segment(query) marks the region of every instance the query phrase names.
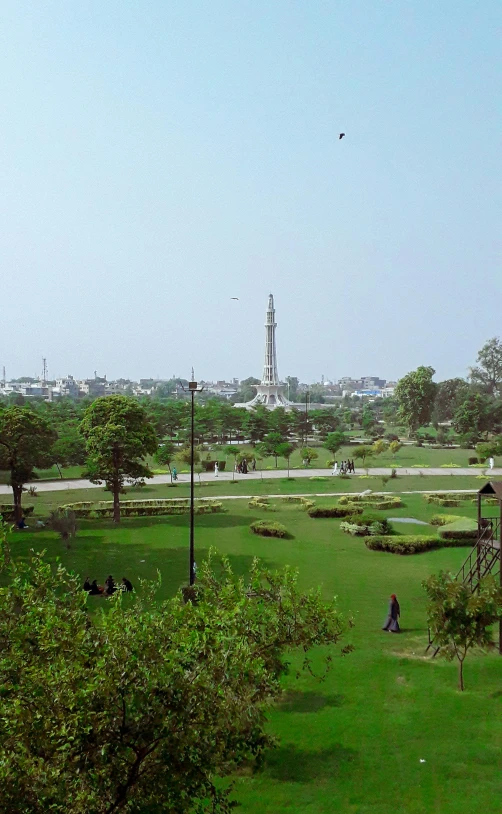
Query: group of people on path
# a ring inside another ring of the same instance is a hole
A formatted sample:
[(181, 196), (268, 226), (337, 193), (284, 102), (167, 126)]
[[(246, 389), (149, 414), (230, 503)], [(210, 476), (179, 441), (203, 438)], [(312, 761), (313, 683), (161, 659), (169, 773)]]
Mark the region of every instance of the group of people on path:
[(347, 459), (346, 461), (342, 461), (339, 468), (338, 461), (334, 461), (332, 472), (333, 475), (344, 474), (355, 474), (355, 465), (353, 459)]
[(129, 592), (134, 590), (131, 582), (125, 577), (122, 578), (122, 582), (118, 587), (116, 584), (111, 574), (109, 575), (105, 581), (105, 585), (103, 586), (97, 584), (97, 580), (90, 581), (90, 577), (87, 577), (84, 583), (83, 590), (88, 592), (91, 595), (111, 596), (118, 590)]

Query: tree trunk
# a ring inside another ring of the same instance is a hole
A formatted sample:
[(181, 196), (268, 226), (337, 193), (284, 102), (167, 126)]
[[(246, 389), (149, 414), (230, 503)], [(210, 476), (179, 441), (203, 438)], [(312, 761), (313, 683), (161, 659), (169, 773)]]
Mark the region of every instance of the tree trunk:
[(115, 482), (113, 485), (113, 521), (116, 523), (120, 523), (120, 488), (119, 484)]
[(22, 499), (22, 494), (23, 484), (12, 484), (13, 495), (14, 509), (14, 515), (16, 523), (20, 521), (22, 517), (22, 507), (21, 503)]
[(58, 463), (56, 462), (55, 464), (58, 470), (60, 477), (60, 479), (63, 479), (63, 477), (61, 469)]
[(463, 658), (461, 661), (459, 658), (459, 689), (460, 691), (464, 691), (463, 670)]

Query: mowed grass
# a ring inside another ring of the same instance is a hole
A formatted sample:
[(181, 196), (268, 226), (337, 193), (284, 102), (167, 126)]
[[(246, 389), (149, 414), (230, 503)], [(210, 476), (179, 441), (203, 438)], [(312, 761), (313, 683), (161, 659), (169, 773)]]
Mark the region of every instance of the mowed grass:
[[(346, 480), (328, 475), (320, 477), (274, 478), (253, 479), (238, 475), (234, 483), (228, 479), (215, 482), (195, 480), (195, 497), (207, 498), (227, 496), (288, 495), (300, 494), (313, 495), (320, 494), (335, 495), (368, 490), (386, 492), (428, 491), (443, 490), (477, 490), (489, 479), (479, 476), (435, 475), (411, 475), (390, 479), (384, 484), (380, 476), (352, 476)], [(111, 500), (111, 494), (101, 487), (82, 489), (60, 489), (51, 491), (39, 490), (36, 497), (31, 497), (27, 494), (23, 494), (23, 505), (33, 505), (36, 517), (46, 517), (50, 510), (69, 503), (85, 501)], [(183, 474), (176, 485), (148, 483), (143, 487), (129, 487), (121, 498), (125, 500), (138, 499), (177, 498), (189, 497), (189, 477)], [(0, 496), (0, 503), (12, 503), (12, 492)]]
[[(228, 501), (226, 514), (196, 517), (196, 561), (200, 564), (212, 546), (229, 557), (237, 573), (245, 573), (255, 555), (272, 568), (293, 565), (299, 569), (302, 589), (320, 586), (325, 599), (337, 594), (340, 610), (354, 615), (355, 626), (348, 638), (355, 646), (354, 652), (345, 657), (336, 656), (329, 676), (321, 683), (307, 673), (296, 679), (295, 668), (301, 665), (301, 656), (294, 656), (290, 675), (283, 680), (287, 693), (282, 704), (271, 711), (269, 726), (279, 744), (256, 773), (243, 771), (236, 777), (235, 795), (244, 813), (340, 814), (470, 814), (474, 811), (497, 814), (500, 810), (502, 747), (502, 660), (495, 653), (470, 655), (465, 667), (466, 691), (462, 694), (456, 690), (456, 665), (423, 657), (426, 640), (425, 596), (420, 581), (441, 569), (456, 571), (467, 554), (467, 549), (443, 549), (407, 557), (369, 551), (361, 540), (340, 533), (338, 520), (312, 519), (295, 505), (275, 500), (270, 514), (249, 508), (246, 500)], [(188, 520), (186, 516), (126, 520), (117, 528), (110, 522), (84, 522), (69, 552), (50, 531), (12, 533), (12, 547), (17, 556), (26, 556), (31, 548), (45, 548), (50, 559), (58, 557), (71, 569), (102, 582), (110, 572), (118, 579), (162, 576), (161, 596), (171, 596), (186, 579), (188, 568)], [(385, 514), (429, 520), (432, 514), (442, 512), (474, 516), (474, 505), (469, 503), (457, 509), (444, 509), (426, 504), (420, 495), (403, 496), (404, 507)], [(249, 532), (249, 522), (266, 517), (285, 523), (292, 539), (276, 540), (257, 537)], [(382, 632), (389, 593), (396, 592), (402, 607), (402, 635), (396, 636)], [(107, 600), (89, 598), (95, 606)], [(313, 660), (320, 667), (320, 653)], [(417, 533), (428, 529), (416, 526)]]

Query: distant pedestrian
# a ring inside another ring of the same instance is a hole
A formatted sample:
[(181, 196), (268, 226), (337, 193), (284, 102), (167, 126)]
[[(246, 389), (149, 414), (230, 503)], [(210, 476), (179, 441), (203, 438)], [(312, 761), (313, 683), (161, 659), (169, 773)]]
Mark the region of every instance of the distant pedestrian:
[(491, 471), (494, 467), (494, 459), (495, 458), (491, 457), (489, 459), (489, 467)]
[(219, 473), (219, 469), (218, 462), (215, 462), (214, 468), (214, 472), (215, 478), (218, 478)]
[(335, 459), (332, 470), (332, 475), (336, 476), (338, 473), (338, 463)]
[(340, 465), (340, 474), (346, 475), (346, 462), (344, 461), (342, 461)]
[(400, 629), (399, 625), (400, 609), (399, 603), (395, 594), (392, 594), (390, 598), (389, 608), (386, 623), (382, 629), (392, 633), (399, 633)]
[(352, 458), (349, 462), (350, 466), (350, 472), (353, 474), (355, 474), (355, 466), (354, 461)]
[(256, 460), (254, 457), (251, 462), (251, 467), (252, 471), (256, 471)]
[(177, 481), (178, 479), (178, 475), (176, 467), (173, 467), (172, 472), (172, 479), (173, 481)]
[(247, 474), (248, 472), (248, 467), (247, 460), (245, 459), (243, 459), (241, 467), (242, 474)]

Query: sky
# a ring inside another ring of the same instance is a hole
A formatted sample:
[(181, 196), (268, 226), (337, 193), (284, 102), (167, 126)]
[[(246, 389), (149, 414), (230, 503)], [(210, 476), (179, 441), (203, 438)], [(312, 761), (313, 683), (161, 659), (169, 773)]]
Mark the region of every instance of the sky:
[(496, 34), (502, 15), (497, 0), (259, 0), (33, 0), (3, 0), (0, 31), (0, 267), (2, 271), (0, 361), (10, 377), (39, 374), (46, 356), (50, 376), (162, 377), (195, 375), (198, 379), (262, 376), (265, 314), (269, 292), (275, 295), (279, 374), (306, 381), (372, 374), (393, 380), (422, 364), (435, 367), (437, 380), (465, 374), (486, 340), (501, 333), (502, 274), (500, 268), (500, 49)]

